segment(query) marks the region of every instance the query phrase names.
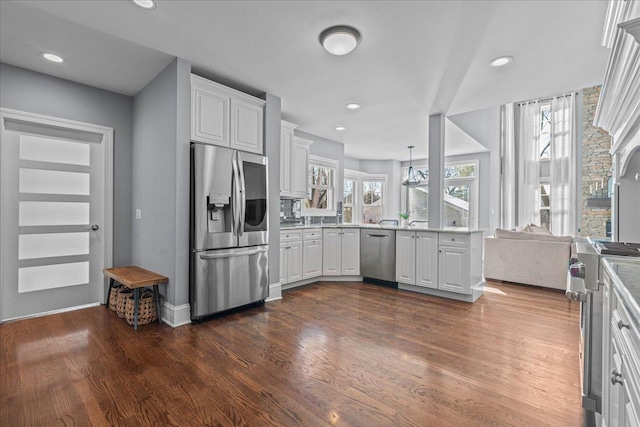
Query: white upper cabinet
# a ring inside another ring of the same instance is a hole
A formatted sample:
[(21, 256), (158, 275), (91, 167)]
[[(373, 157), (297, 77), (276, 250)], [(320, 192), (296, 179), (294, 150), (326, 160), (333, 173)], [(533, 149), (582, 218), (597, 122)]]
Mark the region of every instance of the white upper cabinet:
[(259, 154), (263, 154), (264, 138), (264, 101), (198, 76), (191, 74), (191, 140), (200, 142), (229, 147), (240, 150)]
[(294, 130), (297, 126), (294, 124), (281, 120), (280, 173), (280, 193), (281, 197), (296, 198), (303, 198), (307, 197), (308, 170), (310, 147), (313, 141), (294, 136)]

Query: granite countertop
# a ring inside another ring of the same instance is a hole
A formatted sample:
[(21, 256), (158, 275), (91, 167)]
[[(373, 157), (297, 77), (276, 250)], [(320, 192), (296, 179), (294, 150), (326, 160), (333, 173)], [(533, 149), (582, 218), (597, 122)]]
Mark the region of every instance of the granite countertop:
[(289, 224), (280, 224), (280, 230), (287, 229), (287, 230), (294, 229), (328, 228), (353, 228), (370, 229), (387, 230), (410, 231), (423, 231), (442, 232), (463, 234), (480, 233), (487, 231), (483, 229), (475, 229), (471, 230), (467, 228), (461, 227), (428, 228), (420, 227), (422, 226), (409, 227), (405, 227), (389, 225), (368, 224), (364, 225), (344, 224), (315, 224), (311, 225)]
[(634, 320), (640, 327), (640, 258), (626, 257), (605, 257), (602, 264), (612, 277), (614, 286), (623, 303)]

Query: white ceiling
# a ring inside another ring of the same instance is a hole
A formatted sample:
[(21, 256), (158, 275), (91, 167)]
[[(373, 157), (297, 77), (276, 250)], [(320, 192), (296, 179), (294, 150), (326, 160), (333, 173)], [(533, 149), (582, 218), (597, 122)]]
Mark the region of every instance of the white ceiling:
[[(407, 145), (415, 145), (414, 158), (427, 155), (428, 114), (441, 113), (452, 115), (515, 101), (550, 96), (602, 83), (609, 51), (599, 45), (606, 12), (606, 1), (295, 1), (182, 1), (158, 0), (158, 9), (145, 12), (127, 0), (77, 1), (30, 1), (0, 2), (0, 61), (133, 96), (176, 56), (191, 61), (196, 72), (253, 93), (269, 92), (282, 98), (283, 118), (299, 125), (300, 130), (345, 143), (345, 155), (362, 159), (408, 159)], [(363, 40), (353, 53), (339, 58), (322, 50), (317, 37), (324, 28), (344, 23), (359, 28)], [(70, 60), (59, 68), (38, 58), (39, 51), (51, 49)], [(490, 68), (487, 62), (500, 55), (513, 55), (514, 63), (502, 68)], [(362, 109), (351, 111), (343, 108), (348, 102), (362, 103)], [(337, 125), (346, 126), (347, 131), (335, 131)]]

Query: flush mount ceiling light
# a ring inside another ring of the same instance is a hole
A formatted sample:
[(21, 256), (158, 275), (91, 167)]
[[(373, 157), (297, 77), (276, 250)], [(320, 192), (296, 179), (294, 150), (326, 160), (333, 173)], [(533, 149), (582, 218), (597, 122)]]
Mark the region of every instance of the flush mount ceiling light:
[(493, 59), (489, 64), (489, 65), (493, 67), (498, 67), (503, 66), (509, 63), (513, 60), (513, 57), (509, 56), (504, 56)]
[(58, 63), (63, 63), (64, 59), (58, 55), (48, 52), (41, 52), (40, 55), (45, 59), (51, 62)]
[(319, 35), (319, 40), (323, 47), (331, 54), (339, 56), (345, 55), (353, 51), (359, 42), (360, 42), (361, 36), (358, 30), (349, 26), (340, 25), (327, 28)]
[(352, 110), (358, 109), (360, 108), (360, 104), (354, 103), (350, 103), (346, 105), (346, 108)]
[(133, 3), (140, 7), (148, 10), (152, 10), (156, 8), (157, 6), (157, 1), (155, 0), (131, 0)]
[(419, 185), (423, 178), (427, 178), (427, 176), (423, 174), (423, 172), (414, 169), (412, 165), (412, 150), (415, 146), (408, 146), (410, 153), (410, 161), (408, 170), (402, 182), (402, 185), (407, 186), (415, 186)]
[(346, 127), (342, 126), (337, 126), (335, 129), (338, 131), (342, 131), (346, 130)]

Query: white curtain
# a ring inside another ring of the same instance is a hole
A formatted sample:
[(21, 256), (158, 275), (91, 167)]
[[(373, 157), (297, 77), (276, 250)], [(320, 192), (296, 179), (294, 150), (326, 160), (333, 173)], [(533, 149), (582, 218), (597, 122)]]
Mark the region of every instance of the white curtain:
[(516, 225), (516, 168), (515, 145), (514, 104), (501, 105), (501, 198), (500, 227), (504, 229), (513, 229)]
[(540, 224), (540, 140), (541, 116), (539, 101), (518, 105), (518, 116), (519, 120), (516, 131), (516, 142), (518, 149), (518, 214), (517, 221), (519, 226), (524, 226), (531, 223)]
[(551, 134), (550, 175), (551, 183), (550, 190), (551, 232), (556, 235), (576, 235), (577, 229), (577, 217), (578, 209), (577, 202), (578, 156), (577, 125), (577, 98), (575, 94), (551, 99)]

